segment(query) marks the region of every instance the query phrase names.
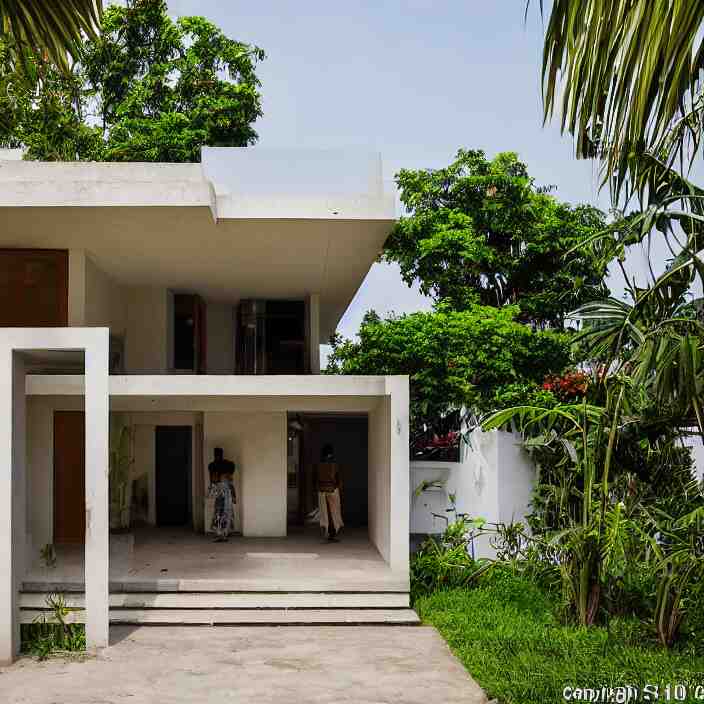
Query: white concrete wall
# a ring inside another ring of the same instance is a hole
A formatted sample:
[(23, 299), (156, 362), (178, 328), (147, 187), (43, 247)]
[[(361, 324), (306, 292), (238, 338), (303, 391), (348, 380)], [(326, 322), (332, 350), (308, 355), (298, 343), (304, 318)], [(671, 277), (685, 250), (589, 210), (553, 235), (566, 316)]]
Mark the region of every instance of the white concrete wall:
[(226, 458), (235, 462), (240, 476), (240, 490), (236, 510), (241, 516), (243, 536), (252, 537), (277, 537), (286, 535), (287, 466), (286, 425), (286, 413), (271, 413), (207, 412), (204, 415), (204, 459), (205, 467), (212, 460), (214, 447), (222, 447)]
[(168, 317), (168, 297), (167, 290), (163, 288), (128, 288), (126, 292), (127, 308), (126, 318), (125, 363), (125, 372), (135, 374), (156, 374), (165, 373), (168, 368), (168, 340), (169, 334)]
[(369, 538), (384, 559), (388, 562), (390, 558), (391, 543), (390, 530), (391, 492), (390, 483), (390, 440), (389, 436), (390, 414), (390, 403), (387, 397), (380, 399), (376, 407), (368, 415), (368, 509), (369, 513), (368, 520)]
[(536, 480), (536, 473), (534, 465), (528, 453), (523, 447), (520, 435), (508, 433), (500, 433), (500, 440), (497, 444), (498, 452), (499, 485), (498, 489), (499, 509), (499, 522), (506, 523), (517, 521), (525, 521), (525, 516), (530, 513), (533, 488)]
[(228, 304), (206, 302), (206, 311), (207, 350), (206, 359), (206, 368), (208, 374), (232, 374), (234, 370), (234, 338), (235, 334), (234, 307)]
[(127, 326), (127, 311), (126, 292), (124, 287), (120, 285), (94, 262), (89, 255), (85, 255), (85, 325), (91, 327), (109, 327), (111, 335), (124, 336)]
[(196, 447), (195, 430), (196, 425), (201, 422), (201, 413), (173, 412), (138, 412), (121, 414), (132, 430), (133, 436), (133, 458), (134, 462), (131, 469), (131, 481), (146, 475), (148, 488), (148, 517), (147, 522), (152, 525), (156, 525), (156, 451), (155, 438), (157, 426), (191, 426), (192, 430), (191, 446), (192, 450), (191, 481), (191, 495), (192, 517), (194, 525), (198, 514), (197, 506), (197, 493), (195, 483), (195, 478), (197, 458), (195, 452)]
[(85, 251), (82, 249), (69, 249), (68, 274), (68, 325), (74, 327), (85, 325), (86, 278), (86, 262)]
[[(446, 523), (441, 519), (433, 518), (432, 513), (451, 516), (445, 512), (450, 504), (449, 495), (454, 493), (458, 512), (466, 513), (471, 517), (483, 518), (490, 523), (525, 521), (525, 515), (531, 511), (529, 506), (535, 477), (535, 469), (527, 452), (522, 448), (520, 438), (510, 433), (494, 431), (487, 433), (476, 431), (470, 436), (470, 445), (463, 446), (461, 463), (431, 462), (412, 462), (410, 473), (411, 509), (411, 533), (441, 533)], [(476, 557), (493, 555), (493, 551), (489, 545), (488, 537), (484, 536), (475, 542), (475, 553)], [(415, 497), (415, 490), (424, 480), (441, 482), (442, 488), (423, 492)]]

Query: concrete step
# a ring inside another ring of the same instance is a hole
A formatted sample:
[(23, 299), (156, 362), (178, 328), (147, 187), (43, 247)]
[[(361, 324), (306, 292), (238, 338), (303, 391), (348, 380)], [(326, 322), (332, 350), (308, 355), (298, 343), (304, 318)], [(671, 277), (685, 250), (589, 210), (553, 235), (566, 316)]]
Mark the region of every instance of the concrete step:
[[(282, 593), (246, 592), (223, 593), (209, 592), (189, 592), (133, 593), (110, 593), (110, 608), (153, 609), (280, 609), (303, 608), (313, 609), (328, 608), (408, 608), (410, 603), (408, 593), (380, 592), (335, 593), (327, 592), (286, 592)], [(19, 598), (20, 609), (46, 609), (48, 593), (32, 593), (22, 592)], [(65, 604), (71, 608), (84, 608), (85, 602), (84, 595), (79, 593), (68, 593), (64, 595)]]
[[(116, 625), (292, 625), (417, 625), (420, 621), (414, 610), (408, 608), (386, 609), (341, 609), (337, 608), (315, 609), (298, 608), (291, 609), (110, 609), (110, 624)], [(31, 609), (21, 609), (20, 614), (21, 623), (31, 623), (47, 615), (47, 611)], [(79, 623), (83, 622), (83, 611), (77, 610), (68, 615), (67, 622)]]

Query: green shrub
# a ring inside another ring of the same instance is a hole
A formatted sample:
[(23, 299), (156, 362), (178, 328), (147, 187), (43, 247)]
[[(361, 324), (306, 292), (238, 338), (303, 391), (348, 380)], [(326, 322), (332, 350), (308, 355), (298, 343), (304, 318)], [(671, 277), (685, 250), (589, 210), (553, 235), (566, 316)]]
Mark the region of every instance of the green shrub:
[(42, 660), (57, 652), (81, 652), (86, 650), (85, 628), (84, 624), (61, 624), (46, 622), (37, 622), (21, 625), (21, 652), (35, 656)]
[(678, 648), (666, 650), (647, 637), (639, 620), (633, 618), (613, 619), (608, 628), (560, 625), (553, 612), (554, 599), (528, 580), (504, 568), (497, 567), (477, 579), (475, 588), (446, 590), (417, 599), (415, 607), (422, 619), (436, 627), (471, 674), (488, 694), (504, 704), (537, 704), (563, 701), (563, 687), (641, 686), (647, 683), (704, 684), (704, 659)]
[(68, 617), (74, 608), (67, 606), (65, 597), (61, 594), (49, 594), (46, 599), (46, 604), (50, 610), (36, 619), (32, 624), (21, 624), (21, 648), (22, 652), (36, 656), (40, 659), (44, 659), (57, 652), (80, 652), (86, 650), (85, 626), (79, 623), (68, 623)]

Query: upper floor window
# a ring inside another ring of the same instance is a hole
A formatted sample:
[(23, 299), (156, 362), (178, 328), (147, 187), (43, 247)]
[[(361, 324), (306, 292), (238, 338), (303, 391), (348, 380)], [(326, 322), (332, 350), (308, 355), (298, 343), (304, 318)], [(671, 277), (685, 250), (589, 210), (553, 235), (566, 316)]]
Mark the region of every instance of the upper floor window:
[(301, 374), (309, 371), (307, 363), (306, 306), (305, 301), (287, 300), (243, 300), (239, 305), (237, 339), (237, 360), (238, 372), (244, 374)]

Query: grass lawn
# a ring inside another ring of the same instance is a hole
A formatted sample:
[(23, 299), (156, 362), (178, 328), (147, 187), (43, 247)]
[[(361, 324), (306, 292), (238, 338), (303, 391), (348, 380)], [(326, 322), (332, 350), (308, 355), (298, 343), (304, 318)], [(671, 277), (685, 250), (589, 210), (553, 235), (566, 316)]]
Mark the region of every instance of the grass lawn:
[[(424, 622), (435, 625), (470, 673), (489, 695), (504, 704), (534, 704), (563, 702), (564, 687), (613, 687), (631, 685), (641, 688), (644, 684), (674, 684), (704, 685), (704, 658), (687, 651), (666, 651), (650, 641), (640, 624), (633, 620), (615, 620), (609, 628), (584, 628), (562, 625), (556, 620), (550, 599), (531, 583), (510, 574), (497, 572), (484, 579), (475, 589), (457, 589), (435, 593), (420, 599), (414, 605)], [(703, 701), (688, 697), (685, 701)], [(659, 701), (665, 700), (662, 690)]]

